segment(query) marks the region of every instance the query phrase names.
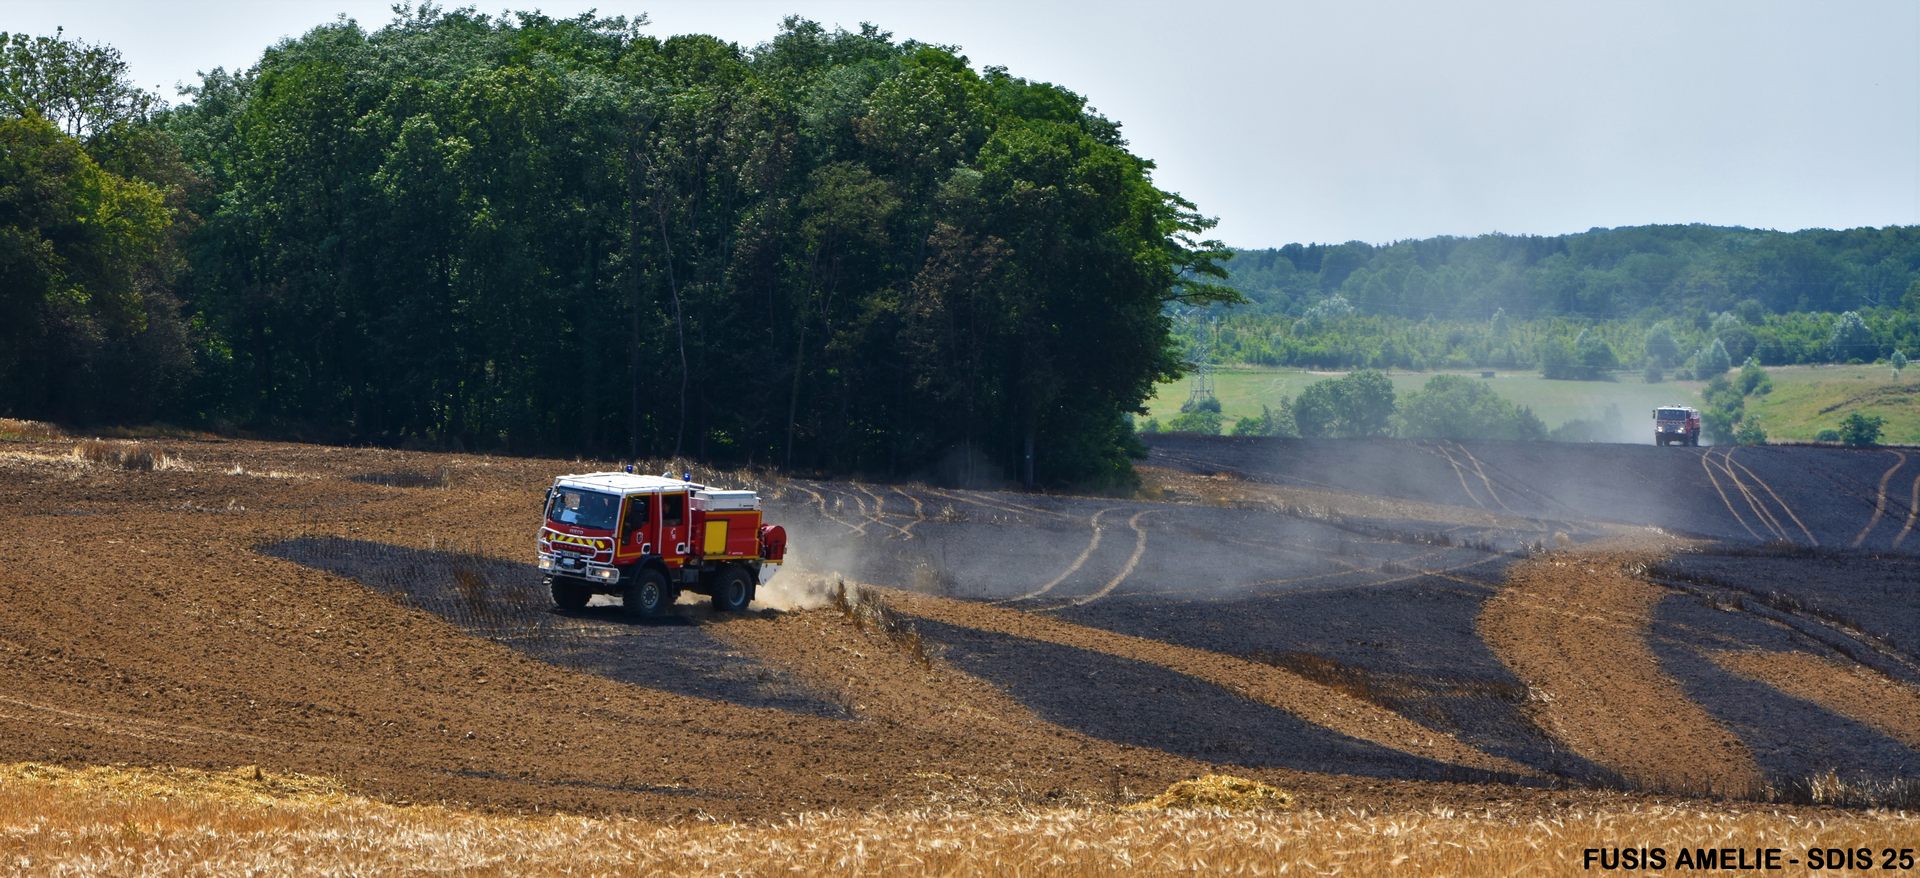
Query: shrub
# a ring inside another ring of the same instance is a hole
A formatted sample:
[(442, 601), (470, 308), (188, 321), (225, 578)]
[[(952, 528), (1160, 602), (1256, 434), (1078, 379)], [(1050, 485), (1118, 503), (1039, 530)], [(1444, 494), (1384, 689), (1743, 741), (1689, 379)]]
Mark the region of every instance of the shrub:
[(1868, 447), (1878, 444), (1884, 424), (1884, 419), (1877, 415), (1864, 415), (1859, 412), (1852, 412), (1840, 424), (1839, 437), (1846, 445), (1857, 447)]
[(1817, 433), (1815, 439), (1817, 442), (1830, 443), (1837, 443), (1841, 441), (1841, 433), (1835, 429), (1823, 429)]
[(1736, 444), (1745, 446), (1766, 444), (1768, 438), (1758, 418), (1748, 417), (1739, 424), (1735, 430), (1733, 437)]
[(1291, 437), (1297, 435), (1291, 405), (1286, 400), (1282, 400), (1278, 412), (1263, 404), (1261, 416), (1238, 419), (1233, 428), (1232, 435), (1239, 436)]
[(1647, 364), (1643, 373), (1643, 378), (1646, 384), (1656, 384), (1661, 383), (1665, 380), (1664, 371), (1657, 361), (1650, 360)]
[(1166, 426), (1167, 432), (1207, 435), (1218, 435), (1222, 432), (1223, 418), (1219, 411), (1205, 408), (1195, 408), (1172, 419)]
[(1190, 399), (1181, 405), (1181, 413), (1188, 413), (1196, 411), (1210, 411), (1216, 413), (1222, 413), (1222, 406), (1216, 397), (1208, 396), (1197, 400)]

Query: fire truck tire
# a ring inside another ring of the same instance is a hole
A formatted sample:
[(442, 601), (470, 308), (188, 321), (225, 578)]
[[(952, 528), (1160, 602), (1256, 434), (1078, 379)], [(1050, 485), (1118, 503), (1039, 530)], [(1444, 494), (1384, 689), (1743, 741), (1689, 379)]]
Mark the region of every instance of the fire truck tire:
[(624, 615), (633, 618), (653, 618), (661, 615), (672, 602), (672, 594), (666, 578), (658, 569), (649, 567), (638, 571), (631, 582), (626, 585), (622, 592)]
[(752, 588), (751, 579), (745, 571), (736, 566), (728, 566), (717, 575), (712, 588), (712, 607), (717, 612), (740, 612), (746, 609), (752, 598)]
[(1656, 436), (1657, 446), (1664, 447), (1668, 444), (1667, 437), (1663, 436)]
[(583, 584), (551, 576), (546, 578), (555, 606), (565, 610), (579, 610), (585, 608), (590, 598), (590, 590)]

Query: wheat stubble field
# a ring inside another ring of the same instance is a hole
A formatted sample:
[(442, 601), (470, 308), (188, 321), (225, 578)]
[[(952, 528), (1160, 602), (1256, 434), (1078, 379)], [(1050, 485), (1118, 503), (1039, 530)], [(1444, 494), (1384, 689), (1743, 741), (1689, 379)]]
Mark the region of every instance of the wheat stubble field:
[[(627, 624), (613, 607), (554, 613), (529, 562), (540, 495), (551, 476), (608, 464), (184, 438), (109, 444), (20, 430), (0, 451), (0, 869), (33, 874), (579, 874), (736, 872), (1498, 874), (1578, 872), (1585, 847), (1919, 847), (1920, 631), (1913, 470), (1901, 451), (1159, 439), (1143, 466), (1144, 495), (1117, 499), (699, 472), (695, 477), (760, 489), (796, 548), (754, 613), (722, 618), (689, 601), (664, 624)], [(1140, 806), (1181, 780), (1228, 774), (1285, 791), (1289, 804), (1264, 810)]]

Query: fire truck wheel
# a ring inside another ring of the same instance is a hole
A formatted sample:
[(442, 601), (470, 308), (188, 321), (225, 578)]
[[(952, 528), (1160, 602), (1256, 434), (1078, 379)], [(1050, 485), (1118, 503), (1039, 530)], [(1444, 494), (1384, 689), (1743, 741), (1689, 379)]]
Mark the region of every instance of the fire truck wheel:
[(638, 572), (633, 579), (623, 590), (623, 609), (626, 616), (637, 618), (650, 618), (660, 616), (671, 602), (670, 591), (666, 578), (657, 568), (647, 568)]
[(590, 592), (584, 584), (549, 576), (547, 580), (553, 599), (557, 607), (566, 610), (580, 610), (586, 606), (590, 598)]
[(746, 572), (738, 567), (728, 567), (719, 573), (713, 585), (712, 598), (713, 609), (718, 612), (739, 612), (745, 610), (751, 599), (751, 581)]

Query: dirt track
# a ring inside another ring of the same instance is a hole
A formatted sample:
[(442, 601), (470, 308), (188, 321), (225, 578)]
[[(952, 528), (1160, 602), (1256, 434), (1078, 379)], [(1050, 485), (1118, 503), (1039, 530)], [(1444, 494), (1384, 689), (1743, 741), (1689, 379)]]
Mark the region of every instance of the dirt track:
[[(792, 480), (757, 484), (794, 536), (795, 568), (888, 586), (885, 599), (917, 625), (932, 657), (925, 662), (828, 608), (721, 619), (689, 604), (672, 624), (633, 626), (608, 609), (552, 613), (529, 566), (533, 510), (548, 479), (592, 464), (239, 442), (161, 442), (178, 465), (140, 474), (76, 461), (68, 443), (0, 446), (0, 735), (0, 758), (227, 767), (243, 763), (339, 777), (358, 789), (396, 800), (448, 799), (500, 807), (743, 816), (979, 797), (1015, 802), (1119, 801), (1211, 769), (1253, 776), (1296, 790), (1308, 806), (1566, 799), (1554, 786), (1623, 778), (1647, 788), (1686, 787), (1685, 748), (1658, 753), (1627, 743), (1663, 714), (1725, 758), (1710, 786), (1779, 783), (1827, 764), (1869, 780), (1913, 764), (1912, 738), (1844, 695), (1786, 713), (1742, 706), (1803, 699), (1808, 657), (1863, 669), (1859, 692), (1905, 691), (1916, 648), (1898, 624), (1881, 630), (1860, 608), (1891, 600), (1911, 614), (1914, 539), (1899, 540), (1914, 513), (1888, 455), (1806, 449), (1708, 450), (1565, 446), (1199, 442), (1165, 439), (1148, 464), (1155, 501)], [(1609, 591), (1610, 574), (1540, 575), (1543, 552), (1652, 525), (1718, 542)], [(1584, 604), (1646, 647), (1624, 663), (1617, 703), (1583, 701), (1580, 669), (1610, 642), (1554, 620)], [(1818, 571), (1838, 564), (1869, 573), (1876, 599)], [(1716, 698), (1725, 677), (1754, 688), (1740, 703)], [(1727, 651), (1797, 654), (1762, 667)], [(1805, 555), (1776, 559), (1724, 554), (1781, 551), (1791, 542)], [(1784, 583), (1766, 580), (1774, 564), (1803, 566)], [(1834, 742), (1812, 750), (1790, 744), (1816, 731)], [(1761, 603), (1783, 589), (1805, 598)]]

